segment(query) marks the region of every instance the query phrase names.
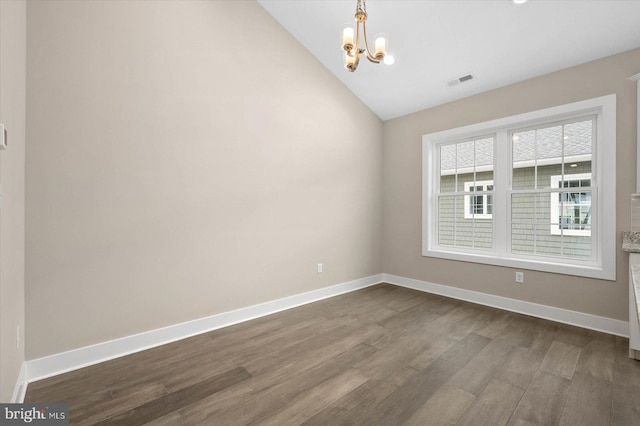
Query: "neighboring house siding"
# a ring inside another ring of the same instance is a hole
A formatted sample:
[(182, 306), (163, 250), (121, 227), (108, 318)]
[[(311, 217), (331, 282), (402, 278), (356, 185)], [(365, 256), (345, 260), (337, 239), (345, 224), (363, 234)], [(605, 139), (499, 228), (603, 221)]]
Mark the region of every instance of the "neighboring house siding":
[[(583, 258), (591, 256), (591, 237), (584, 236), (552, 235), (550, 231), (550, 194), (515, 194), (512, 201), (512, 251), (518, 253), (533, 254), (535, 249), (536, 254), (560, 255)], [(440, 213), (439, 245), (448, 246), (484, 248), (492, 249), (492, 219), (464, 219), (464, 195), (441, 198)], [(515, 169), (512, 184), (514, 189), (533, 189), (534, 176), (534, 167)], [(538, 166), (538, 188), (550, 188), (552, 176), (561, 175), (561, 165)], [(441, 192), (456, 192), (455, 175), (441, 176)], [(566, 174), (591, 173), (591, 162), (581, 162), (574, 168), (567, 167)], [(464, 192), (464, 182), (473, 181), (473, 174), (458, 175), (457, 192)], [(492, 180), (493, 172), (483, 172), (476, 175), (476, 181)], [(534, 209), (534, 200), (538, 219), (535, 224)], [(456, 206), (454, 217), (454, 198)], [(552, 222), (558, 222), (556, 217)]]
[[(447, 246), (482, 248), (487, 249), (493, 248), (493, 227), (491, 219), (464, 219), (464, 195), (441, 198), (439, 208), (439, 218), (440, 222), (439, 231), (439, 244)], [(442, 192), (451, 192), (456, 191), (455, 175), (450, 176), (442, 176), (440, 186)], [(473, 173), (458, 175), (458, 180), (457, 191), (460, 192), (464, 191), (464, 182), (473, 181)], [(482, 172), (476, 174), (476, 181), (484, 181), (493, 180), (493, 172)]]

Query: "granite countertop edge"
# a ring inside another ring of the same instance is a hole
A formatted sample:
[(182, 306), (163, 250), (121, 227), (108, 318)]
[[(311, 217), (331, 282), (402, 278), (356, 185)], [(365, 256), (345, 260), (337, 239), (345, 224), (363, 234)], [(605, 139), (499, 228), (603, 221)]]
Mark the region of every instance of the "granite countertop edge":
[(627, 232), (623, 232), (623, 243), (622, 245), (623, 251), (631, 253), (640, 253), (640, 232), (625, 231)]

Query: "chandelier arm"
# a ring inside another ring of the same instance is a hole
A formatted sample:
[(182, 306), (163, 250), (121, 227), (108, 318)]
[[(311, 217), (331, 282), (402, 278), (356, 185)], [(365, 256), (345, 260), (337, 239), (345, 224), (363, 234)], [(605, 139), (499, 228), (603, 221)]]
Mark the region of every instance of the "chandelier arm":
[(350, 56), (353, 56), (358, 57), (360, 52), (360, 47), (359, 49), (360, 41), (360, 22), (356, 20), (355, 37), (355, 42), (353, 50), (354, 54)]
[[(366, 28), (366, 21), (362, 21), (363, 29), (363, 35), (365, 44), (365, 48), (366, 56), (368, 60), (374, 63), (380, 63), (380, 59), (378, 59), (373, 55), (371, 55), (368, 44)], [(356, 45), (357, 47), (357, 42)]]
[(352, 52), (347, 52), (347, 54), (351, 57), (355, 58), (351, 71), (355, 71), (357, 69), (359, 62), (360, 50), (359, 46), (360, 38), (360, 22), (356, 20), (355, 37), (355, 41), (354, 46), (352, 50)]

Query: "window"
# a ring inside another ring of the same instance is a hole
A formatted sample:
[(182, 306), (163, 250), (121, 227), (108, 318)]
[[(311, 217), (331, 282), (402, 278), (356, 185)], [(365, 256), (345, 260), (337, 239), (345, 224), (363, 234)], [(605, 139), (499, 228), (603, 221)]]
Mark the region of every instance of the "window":
[(564, 181), (562, 176), (551, 176), (551, 188), (560, 188), (571, 189), (571, 192), (552, 193), (550, 197), (551, 215), (552, 218), (558, 218), (557, 223), (552, 223), (550, 229), (551, 234), (556, 235), (591, 236), (591, 192), (583, 189), (591, 186), (591, 173), (573, 175), (566, 176)]
[(493, 188), (493, 181), (483, 181), (475, 182), (471, 181), (463, 183), (465, 192), (482, 193), (478, 195), (469, 195), (465, 196), (464, 205), (465, 219), (472, 219), (476, 218), (481, 219), (492, 219), (492, 210), (493, 198), (492, 194)]
[(423, 139), (423, 255), (428, 256), (615, 280), (615, 94), (603, 97), (427, 135)]
[(491, 136), (480, 136), (475, 138), (439, 145), (438, 155), (440, 167), (439, 182), (439, 189), (437, 198), (439, 222), (438, 233), (438, 242), (443, 246), (467, 248), (490, 249), (493, 245), (493, 226), (492, 222), (493, 202), (493, 179), (495, 138)]
[(508, 133), (512, 148), (511, 171), (511, 251), (515, 253), (563, 258), (590, 259), (595, 252), (595, 241), (591, 237), (591, 186), (592, 150), (595, 140), (597, 116), (588, 115), (569, 119), (544, 123), (514, 130)]

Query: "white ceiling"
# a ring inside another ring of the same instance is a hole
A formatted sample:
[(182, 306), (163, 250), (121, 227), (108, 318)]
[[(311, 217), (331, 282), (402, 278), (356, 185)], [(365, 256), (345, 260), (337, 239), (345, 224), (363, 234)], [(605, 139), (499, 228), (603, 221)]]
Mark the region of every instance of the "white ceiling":
[[(341, 32), (344, 24), (353, 22), (356, 0), (257, 0), (266, 10), (383, 120), (389, 119), (610, 55), (640, 47), (640, 0), (532, 0), (522, 5), (515, 5), (509, 0), (371, 0), (367, 2), (369, 37), (383, 31), (389, 38), (388, 51), (396, 57), (396, 63), (391, 66), (373, 64), (361, 58), (360, 65), (354, 74), (345, 70), (342, 63)], [(444, 83), (467, 73), (473, 73), (476, 80), (450, 88)]]

